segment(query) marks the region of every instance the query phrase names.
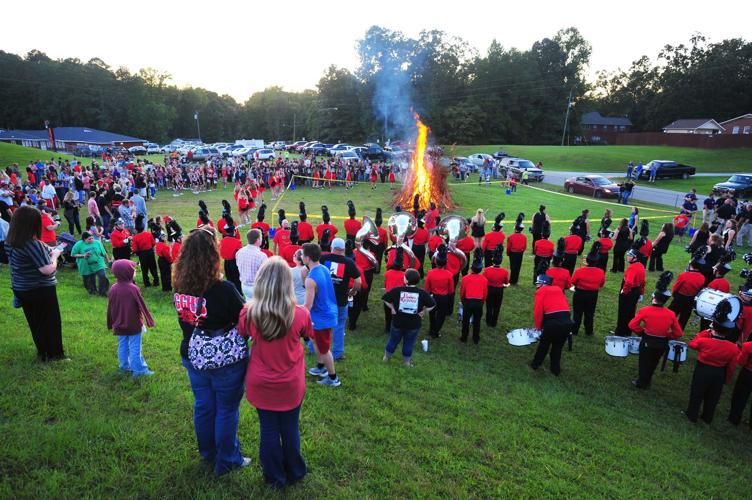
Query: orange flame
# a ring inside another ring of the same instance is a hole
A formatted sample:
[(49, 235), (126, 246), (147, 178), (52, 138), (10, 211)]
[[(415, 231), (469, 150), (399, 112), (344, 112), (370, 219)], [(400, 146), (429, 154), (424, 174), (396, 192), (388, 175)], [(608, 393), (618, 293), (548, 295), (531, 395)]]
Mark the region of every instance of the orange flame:
[(425, 153), (429, 129), (420, 119), (417, 115), (415, 116), (418, 128), (418, 132), (415, 149), (412, 159), (412, 183), (413, 193), (419, 195), (419, 203), (421, 208), (427, 208), (431, 200), (430, 175), (426, 163)]

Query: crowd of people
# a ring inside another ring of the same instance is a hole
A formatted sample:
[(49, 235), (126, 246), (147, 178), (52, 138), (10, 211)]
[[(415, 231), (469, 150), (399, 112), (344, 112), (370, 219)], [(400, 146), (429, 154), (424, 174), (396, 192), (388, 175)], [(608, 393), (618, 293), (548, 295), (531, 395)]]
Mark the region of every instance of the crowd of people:
[[(596, 304), (610, 272), (622, 275), (614, 333), (620, 337), (641, 336), (635, 387), (646, 390), (670, 340), (682, 338), (697, 296), (705, 287), (729, 294), (728, 274), (749, 209), (728, 196), (703, 212), (703, 222), (687, 246), (690, 262), (671, 287), (673, 275), (663, 267), (663, 258), (679, 228), (675, 221), (663, 224), (651, 241), (649, 221), (635, 207), (629, 217), (613, 222), (610, 208), (593, 224), (588, 209), (573, 220), (566, 234), (552, 240), (551, 219), (545, 206), (539, 206), (526, 233), (525, 214), (518, 213), (508, 237), (504, 231), (505, 213), (497, 213), (491, 222), (480, 208), (470, 219), (441, 213), (433, 203), (425, 210), (394, 207), (395, 224), (384, 228), (384, 214), (378, 208), (373, 219), (359, 218), (353, 201), (347, 203), (348, 218), (340, 228), (332, 224), (328, 206), (321, 206), (321, 223), (313, 227), (301, 201), (296, 219), (280, 209), (269, 222), (263, 193), (278, 196), (294, 182), (322, 188), (320, 168), (332, 172), (323, 184), (389, 181), (390, 167), (282, 159), (272, 162), (188, 164), (168, 157), (163, 167), (106, 158), (106, 166), (52, 163), (28, 168), (26, 182), (8, 173), (2, 186), (22, 194), (3, 206), (5, 252), (10, 265), (14, 305), (23, 309), (41, 361), (65, 360), (55, 275), (60, 264), (75, 264), (89, 293), (108, 296), (107, 325), (118, 338), (118, 369), (135, 377), (153, 375), (141, 352), (141, 334), (155, 323), (134, 277), (139, 268), (144, 287), (158, 286), (171, 293), (182, 338), (179, 350), (194, 396), (194, 425), (200, 456), (219, 475), (250, 465), (238, 442), (239, 406), (243, 396), (259, 411), (260, 459), (266, 482), (280, 488), (302, 479), (308, 470), (300, 451), (299, 418), (306, 387), (306, 349), (316, 357), (307, 373), (323, 386), (338, 387), (343, 384), (335, 367), (345, 359), (345, 330), (357, 330), (359, 317), (368, 310), (375, 275), (383, 273), (384, 362), (389, 362), (400, 345), (403, 365), (413, 367), (413, 353), (426, 314), (429, 338), (439, 339), (456, 308), (461, 327), (459, 342), (479, 344), (482, 319), (490, 329), (502, 325), (504, 290), (525, 281), (520, 272), (525, 255), (533, 255), (534, 271), (528, 282), (535, 287), (531, 322), (540, 337), (529, 367), (537, 371), (548, 357), (550, 373), (560, 376), (563, 347), (583, 328), (586, 336), (594, 336)], [(752, 390), (752, 279), (737, 293), (744, 306), (738, 320), (721, 306), (688, 346), (699, 351), (686, 412), (688, 420), (711, 422), (723, 388), (740, 365), (728, 420), (738, 425)], [(149, 216), (145, 201), (165, 189), (182, 190), (188, 187), (205, 191), (225, 182), (233, 184), (233, 203), (225, 199), (219, 209), (199, 201), (197, 219), (186, 236), (177, 220), (170, 215)], [(88, 217), (83, 231), (76, 227), (76, 213), (64, 213), (72, 235), (76, 229), (82, 238), (69, 245), (56, 233), (58, 200), (72, 204), (87, 202)], [(649, 305), (636, 309), (647, 291), (647, 270), (661, 272)], [(110, 287), (106, 267), (111, 266), (116, 283)], [(32, 199), (38, 189), (49, 194)], [(112, 256), (102, 243), (110, 240)]]

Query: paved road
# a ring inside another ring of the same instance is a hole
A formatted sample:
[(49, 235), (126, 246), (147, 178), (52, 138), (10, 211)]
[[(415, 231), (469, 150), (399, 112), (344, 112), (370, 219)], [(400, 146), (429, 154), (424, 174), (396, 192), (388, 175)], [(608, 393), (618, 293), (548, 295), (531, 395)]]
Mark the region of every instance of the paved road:
[[(632, 199), (643, 201), (647, 201), (675, 207), (680, 207), (683, 202), (685, 192), (658, 188), (654, 187), (649, 187), (643, 184), (640, 184), (634, 188)], [(567, 178), (579, 175), (600, 175), (606, 177), (623, 177), (623, 174), (617, 173), (601, 173), (545, 170), (545, 182), (551, 184), (562, 186)], [(718, 176), (725, 177), (735, 175), (732, 173), (702, 173), (695, 176), (697, 177), (712, 176)]]

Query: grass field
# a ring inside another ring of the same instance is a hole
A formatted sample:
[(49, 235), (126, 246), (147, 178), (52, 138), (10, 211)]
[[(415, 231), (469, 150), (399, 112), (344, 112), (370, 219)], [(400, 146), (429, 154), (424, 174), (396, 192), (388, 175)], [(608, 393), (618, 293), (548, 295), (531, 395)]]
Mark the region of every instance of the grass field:
[[(748, 498), (748, 465), (752, 459), (752, 434), (747, 427), (733, 428), (725, 422), (731, 388), (726, 388), (713, 425), (687, 423), (680, 413), (687, 403), (694, 353), (678, 372), (657, 373), (652, 390), (638, 393), (630, 383), (637, 371), (637, 358), (611, 358), (604, 352), (603, 338), (615, 324), (617, 292), (621, 277), (611, 274), (598, 302), (595, 338), (577, 337), (573, 352), (564, 352), (562, 377), (555, 378), (545, 368), (533, 373), (527, 366), (535, 347), (509, 347), (504, 336), (508, 329), (531, 326), (532, 294), (532, 258), (525, 257), (521, 284), (506, 291), (499, 328), (482, 328), (480, 346), (459, 344), (459, 328), (454, 318), (445, 325), (443, 338), (431, 342), (429, 353), (417, 352), (414, 370), (381, 361), (385, 340), (379, 293), (382, 277), (375, 278), (369, 311), (362, 316), (358, 330), (347, 334), (347, 360), (337, 365), (343, 385), (335, 390), (310, 383), (302, 411), (302, 449), (311, 471), (305, 480), (287, 493), (293, 498), (434, 497), (660, 497), (670, 491), (677, 498)], [(169, 295), (148, 288), (144, 294), (158, 324), (144, 336), (144, 355), (156, 376), (139, 382), (117, 375), (116, 340), (105, 328), (106, 300), (87, 296), (75, 272), (58, 272), (65, 347), (73, 362), (43, 365), (34, 361), (34, 347), (21, 310), (12, 308), (8, 269), (0, 267), (0, 328), (4, 333), (0, 351), (0, 431), (4, 440), (0, 463), (0, 498), (65, 497), (218, 498), (275, 496), (264, 487), (258, 465), (218, 480), (199, 464), (192, 424), (192, 393), (178, 354), (181, 336)], [(598, 219), (606, 205), (522, 187), (509, 197), (499, 188), (469, 183), (452, 187), (459, 213), (468, 216), (478, 207), (507, 212), (507, 232), (519, 210), (530, 216), (540, 203), (547, 203), (554, 221), (554, 236), (562, 235), (583, 206), (589, 206)], [(392, 192), (383, 184), (375, 191), (362, 184), (351, 191), (288, 191), (278, 206), (296, 215), (298, 201), (305, 200), (315, 223), (319, 204), (326, 203), (335, 217), (346, 215), (346, 200), (353, 199), (360, 215), (372, 215), (378, 205), (388, 214)], [(220, 214), (219, 200), (231, 194), (221, 192), (175, 197), (165, 193), (149, 205), (150, 214), (176, 215), (187, 229), (195, 219), (198, 197), (208, 202), (213, 220)], [(255, 412), (245, 400), (241, 405), (240, 440), (245, 454), (257, 461), (258, 424)], [(666, 257), (668, 269), (683, 270), (687, 257), (677, 241)], [(643, 215), (664, 216), (662, 212), (644, 210)], [(617, 216), (626, 215), (626, 208), (615, 206)], [(698, 326), (690, 326), (685, 339), (695, 334)], [(651, 288), (657, 275), (648, 276)]]
[[(493, 153), (499, 150), (505, 150), (509, 155), (526, 158), (536, 163), (542, 161), (545, 169), (568, 171), (625, 172), (628, 161), (647, 163), (652, 160), (673, 160), (697, 167), (698, 173), (723, 172), (752, 172), (752, 148), (724, 149), (712, 150), (708, 149), (659, 146), (565, 146), (478, 145), (480, 146), (444, 146), (445, 154), (455, 156), (465, 156), (475, 153)], [(665, 182), (660, 179), (659, 186)]]

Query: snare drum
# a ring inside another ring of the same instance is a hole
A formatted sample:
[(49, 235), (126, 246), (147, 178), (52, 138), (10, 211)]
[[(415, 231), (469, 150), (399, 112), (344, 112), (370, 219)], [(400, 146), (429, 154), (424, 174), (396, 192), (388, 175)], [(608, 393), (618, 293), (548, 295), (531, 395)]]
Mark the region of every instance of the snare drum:
[(629, 344), (628, 346), (628, 350), (629, 354), (639, 354), (640, 349), (641, 337), (631, 336), (633, 337), (628, 337)]
[(731, 312), (728, 319), (735, 322), (740, 316), (742, 309), (742, 304), (740, 299), (736, 296), (731, 294), (718, 291), (713, 289), (706, 288), (701, 290), (695, 298), (695, 310), (699, 316), (707, 320), (712, 320), (714, 312), (720, 303), (726, 301), (731, 305)]
[(629, 345), (630, 341), (627, 337), (613, 336), (607, 336), (605, 339), (605, 350), (609, 355), (617, 357), (627, 357), (629, 353)]
[(532, 329), (528, 329), (528, 335), (530, 339), (531, 343), (538, 342), (541, 334), (541, 330)]
[(507, 336), (509, 344), (515, 346), (524, 346), (529, 345), (533, 342), (529, 333), (529, 329), (520, 328), (519, 329), (515, 329), (508, 332)]
[(679, 341), (671, 340), (668, 344), (668, 360), (673, 361), (675, 360), (675, 353), (678, 353), (678, 362), (682, 363), (686, 360), (688, 348), (686, 343)]

